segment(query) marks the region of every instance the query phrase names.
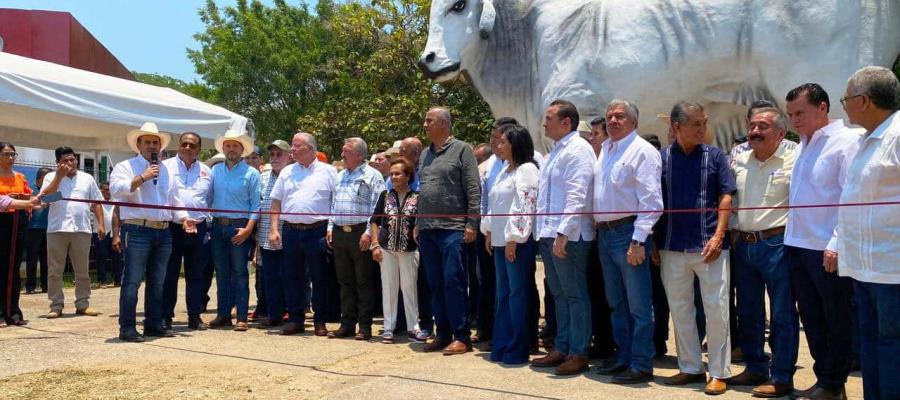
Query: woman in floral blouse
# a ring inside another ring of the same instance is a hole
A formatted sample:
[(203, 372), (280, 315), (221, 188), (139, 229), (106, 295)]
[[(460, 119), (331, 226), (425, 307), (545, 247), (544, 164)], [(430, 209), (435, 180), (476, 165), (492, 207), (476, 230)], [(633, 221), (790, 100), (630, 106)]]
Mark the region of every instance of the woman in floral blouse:
[(539, 175), (538, 168), (533, 159), (533, 144), (530, 134), (523, 126), (508, 125), (501, 128), (502, 136), (498, 145), (497, 156), (506, 166), (496, 178), (489, 194), (488, 215), (482, 219), (481, 228), (485, 235), (489, 253), (493, 253), (495, 262), (497, 287), (496, 292), (497, 299), (491, 360), (508, 364), (520, 364), (528, 362), (530, 346), (529, 321), (531, 288), (535, 271), (531, 268), (537, 251), (537, 242), (531, 237), (535, 217)]
[(404, 158), (396, 158), (391, 161), (389, 175), (394, 188), (382, 193), (377, 201), (373, 216), (370, 221), (371, 229), (373, 258), (381, 264), (381, 270), (384, 324), (383, 343), (393, 343), (399, 289), (402, 288), (404, 308), (407, 325), (410, 329), (409, 335), (412, 339), (418, 331), (417, 276), (419, 255), (413, 233), (417, 211), (418, 193), (409, 188), (409, 183), (414, 173), (413, 165)]

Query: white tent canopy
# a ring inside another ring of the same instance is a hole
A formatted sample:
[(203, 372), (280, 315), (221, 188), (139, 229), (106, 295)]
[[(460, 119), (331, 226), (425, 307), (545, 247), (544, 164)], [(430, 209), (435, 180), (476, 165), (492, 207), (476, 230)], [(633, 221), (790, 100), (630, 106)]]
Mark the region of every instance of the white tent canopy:
[(230, 129), (241, 131), (250, 130), (247, 118), (220, 107), (199, 100), (169, 88), (159, 87), (0, 52), (0, 138), (20, 146), (51, 148), (62, 145), (83, 150), (106, 151), (130, 151), (125, 140), (126, 133), (146, 122), (155, 122), (161, 131), (172, 133), (194, 131), (204, 138), (202, 147), (211, 148), (215, 137)]

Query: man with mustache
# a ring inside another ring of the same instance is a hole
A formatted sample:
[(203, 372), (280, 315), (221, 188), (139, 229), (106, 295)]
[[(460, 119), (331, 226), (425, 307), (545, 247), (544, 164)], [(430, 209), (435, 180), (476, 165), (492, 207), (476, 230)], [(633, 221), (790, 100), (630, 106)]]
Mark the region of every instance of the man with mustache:
[[(747, 367), (743, 372), (729, 381), (732, 385), (757, 386), (751, 391), (759, 397), (780, 397), (792, 393), (799, 342), (799, 325), (790, 276), (790, 268), (784, 246), (784, 235), (788, 209), (768, 207), (782, 207), (789, 204), (789, 188), (796, 152), (779, 145), (787, 132), (786, 116), (777, 108), (761, 108), (753, 111), (750, 118), (748, 140), (751, 150), (740, 154), (732, 161), (737, 186), (736, 207), (763, 208), (737, 211), (737, 237), (735, 241), (736, 263), (734, 271), (739, 325), (738, 337)], [(771, 315), (772, 361), (764, 352), (765, 330), (765, 293), (769, 294)]]

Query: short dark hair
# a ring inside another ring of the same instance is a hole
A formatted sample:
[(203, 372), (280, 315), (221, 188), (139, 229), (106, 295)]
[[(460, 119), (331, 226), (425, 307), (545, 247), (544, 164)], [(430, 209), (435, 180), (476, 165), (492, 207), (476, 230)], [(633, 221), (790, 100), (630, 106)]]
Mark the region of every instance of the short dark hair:
[(600, 125), (606, 130), (606, 118), (604, 117), (597, 117), (593, 119), (590, 122), (591, 127), (595, 126)]
[(830, 113), (830, 101), (827, 93), (819, 84), (813, 83), (806, 83), (789, 91), (786, 97), (786, 101), (790, 102), (796, 100), (801, 94), (805, 93), (808, 102), (814, 106), (817, 106), (824, 102), (826, 105), (826, 111)]
[(483, 151), (486, 152), (485, 156), (489, 156), (493, 154), (490, 145), (487, 143), (477, 143), (473, 148), (473, 152)]
[(517, 165), (522, 165), (529, 162), (534, 163), (534, 145), (529, 131), (524, 127), (516, 125), (506, 125), (501, 128), (502, 133), (510, 144), (512, 161)]
[(498, 129), (501, 127), (505, 125), (519, 125), (518, 121), (514, 118), (510, 117), (501, 117), (494, 120), (491, 126), (492, 129)]
[(654, 134), (648, 134), (640, 136), (652, 145), (658, 150), (662, 149), (661, 148), (661, 143), (658, 136)]
[(15, 147), (12, 143), (8, 142), (4, 142), (0, 141), (0, 150), (4, 149), (4, 148), (8, 147), (15, 152), (16, 152), (16, 148)]
[(401, 156), (391, 157), (390, 163), (390, 167), (396, 164), (400, 164), (405, 175), (411, 179), (412, 179), (414, 173), (414, 169), (410, 161), (405, 158)]
[(754, 110), (762, 108), (776, 108), (775, 104), (769, 100), (763, 99), (761, 100), (757, 100), (751, 103), (747, 111), (747, 119), (749, 120), (752, 116)]
[(188, 132), (183, 132), (179, 137), (179, 144), (181, 143), (183, 138), (187, 135), (190, 135), (196, 137), (198, 142), (198, 146), (202, 148), (202, 139), (200, 135), (195, 132), (191, 131), (186, 131)]
[(551, 102), (549, 106), (557, 106), (557, 114), (560, 119), (569, 118), (571, 123), (571, 129), (575, 130), (579, 124), (579, 115), (576, 106), (571, 101), (560, 99), (558, 99)]
[(55, 153), (56, 161), (59, 162), (63, 156), (69, 155), (70, 154), (75, 155), (75, 151), (70, 147), (66, 146), (62, 146), (55, 149)]
[(52, 169), (46, 167), (42, 167), (37, 170), (36, 175), (36, 180), (40, 179), (50, 172), (52, 172)]

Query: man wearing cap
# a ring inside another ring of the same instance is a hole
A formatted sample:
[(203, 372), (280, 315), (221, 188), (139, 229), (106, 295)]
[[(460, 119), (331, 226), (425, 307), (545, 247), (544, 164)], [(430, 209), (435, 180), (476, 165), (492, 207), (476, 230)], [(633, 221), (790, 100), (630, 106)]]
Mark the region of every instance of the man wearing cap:
[[(269, 234), (269, 245), (282, 247), (280, 273), (289, 321), (281, 331), (281, 335), (291, 335), (304, 332), (304, 324), (307, 288), (304, 284), (306, 272), (310, 273), (313, 288), (312, 303), (314, 311), (314, 331), (316, 336), (324, 336), (328, 333), (326, 327), (327, 310), (333, 306), (328, 303), (329, 280), (326, 268), (325, 243), (328, 215), (331, 210), (337, 178), (337, 173), (334, 167), (317, 159), (315, 138), (309, 133), (299, 132), (292, 138), (291, 155), (296, 162), (284, 168), (278, 176), (271, 193), (271, 226), (281, 225), (283, 234), (273, 228)], [(279, 215), (283, 212), (296, 214)]]
[[(190, 219), (196, 222), (196, 234), (187, 232), (174, 220), (168, 225), (172, 235), (172, 250), (163, 287), (163, 321), (165, 329), (171, 329), (178, 295), (178, 283), (183, 262), (185, 274), (185, 301), (188, 314), (188, 325), (190, 329), (205, 330), (207, 326), (200, 317), (206, 285), (205, 281), (206, 267), (209, 261), (208, 224), (211, 218), (210, 212), (200, 211), (187, 211)], [(169, 175), (169, 180), (176, 188), (180, 199), (186, 207), (203, 209), (207, 208), (212, 181), (211, 169), (197, 159), (201, 146), (201, 137), (193, 132), (185, 132), (180, 135), (178, 155), (162, 162)]]
[(366, 141), (357, 137), (352, 137), (345, 140), (341, 155), (347, 168), (338, 174), (326, 237), (326, 241), (334, 250), (335, 268), (340, 286), (341, 306), (341, 327), (337, 330), (329, 333), (328, 338), (340, 338), (353, 336), (357, 323), (359, 328), (355, 336), (356, 340), (367, 340), (371, 338), (371, 327), (375, 304), (373, 277), (375, 270), (370, 263), (372, 257), (369, 247), (371, 243), (368, 222), (380, 195), (384, 190), (384, 182), (379, 172), (365, 163), (367, 148)]
[(170, 135), (159, 131), (155, 123), (147, 122), (139, 129), (130, 131), (125, 139), (137, 155), (116, 165), (110, 177), (110, 191), (115, 201), (135, 204), (135, 206), (119, 206), (119, 212), (125, 260), (119, 303), (119, 339), (130, 342), (141, 342), (145, 340), (135, 329), (136, 310), (139, 287), (146, 274), (144, 335), (172, 337), (174, 333), (170, 330), (163, 329), (162, 310), (163, 284), (172, 247), (172, 236), (169, 227), (170, 221), (180, 222), (186, 233), (196, 233), (196, 222), (191, 220), (186, 212), (164, 209), (144, 208), (140, 205), (183, 207), (175, 185), (171, 180), (167, 168), (158, 162), (158, 154), (170, 141)]
[(215, 165), (212, 169), (212, 208), (216, 210), (229, 210), (214, 212), (210, 243), (216, 276), (217, 294), (217, 317), (209, 323), (210, 327), (224, 327), (232, 325), (230, 311), (233, 305), (237, 310), (237, 321), (234, 326), (234, 331), (246, 331), (248, 327), (249, 277), (247, 264), (252, 243), (251, 236), (259, 217), (260, 195), (260, 175), (258, 171), (244, 162), (242, 158), (249, 155), (253, 147), (252, 141), (246, 134), (230, 129), (224, 135), (217, 138), (215, 144), (217, 150), (226, 155), (226, 162)]
[[(262, 326), (271, 327), (280, 325), (285, 310), (284, 291), (280, 274), (282, 247), (268, 241), (270, 231), (274, 229), (280, 231), (281, 226), (272, 229), (271, 218), (267, 215), (261, 215), (256, 235), (256, 240), (260, 246), (261, 269), (257, 269), (257, 274), (262, 273), (265, 287), (267, 309), (259, 311), (268, 315), (268, 319), (261, 321)], [(274, 140), (268, 147), (270, 169), (261, 174), (261, 197), (260, 212), (270, 211), (272, 202), (271, 193), (278, 176), (284, 167), (294, 162), (290, 157), (290, 145), (282, 139)]]

